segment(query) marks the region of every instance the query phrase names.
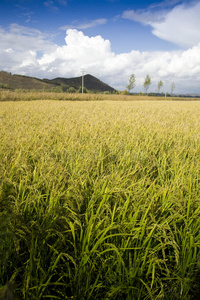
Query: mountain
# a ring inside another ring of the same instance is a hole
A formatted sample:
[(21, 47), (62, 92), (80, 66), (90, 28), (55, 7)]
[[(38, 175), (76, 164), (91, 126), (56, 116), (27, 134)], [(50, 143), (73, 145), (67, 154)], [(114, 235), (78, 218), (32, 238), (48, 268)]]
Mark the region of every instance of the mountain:
[[(33, 89), (43, 89), (47, 88), (47, 84), (42, 80), (32, 77), (25, 76), (19, 75), (13, 75), (10, 73), (3, 71), (1, 71), (0, 74), (0, 83), (9, 86), (9, 88), (14, 89), (28, 89), (26, 90)], [(54, 85), (50, 85), (50, 83), (48, 87), (50, 88), (54, 87)]]
[[(69, 78), (42, 79), (21, 75), (13, 75), (10, 73), (4, 71), (0, 71), (0, 87), (15, 89), (24, 89), (29, 90), (34, 89), (39, 90), (44, 89), (46, 90), (54, 88), (60, 88), (64, 91), (73, 86), (77, 91), (81, 85), (82, 87), (82, 76), (79, 77)], [(104, 91), (112, 92), (116, 90), (110, 86), (91, 75), (88, 74), (84, 76), (84, 87), (88, 90), (94, 92), (106, 92)]]

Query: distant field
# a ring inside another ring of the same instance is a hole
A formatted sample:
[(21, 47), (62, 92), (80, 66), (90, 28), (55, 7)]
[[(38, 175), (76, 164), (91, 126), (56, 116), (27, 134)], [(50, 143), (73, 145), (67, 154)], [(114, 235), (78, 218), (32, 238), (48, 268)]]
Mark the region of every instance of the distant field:
[(16, 101), (4, 102), (7, 98), (0, 92), (0, 252), (0, 286), (11, 280), (16, 284), (16, 291), (19, 296), (29, 300), (44, 299), (114, 299), (118, 300), (163, 299), (198, 299), (200, 292), (200, 189), (200, 101), (156, 101), (130, 97), (117, 95), (81, 95), (74, 101), (55, 101), (53, 97), (46, 101)]
[(10, 91), (0, 90), (0, 101), (20, 101), (43, 100), (58, 100), (81, 101), (94, 101), (98, 100), (121, 101), (158, 101), (200, 101), (200, 98), (194, 98), (166, 97), (168, 98), (163, 97), (159, 97), (140, 95), (127, 95), (100, 93), (95, 94), (89, 93), (84, 94), (76, 93), (66, 93), (50, 92), (34, 91), (18, 90), (14, 91)]

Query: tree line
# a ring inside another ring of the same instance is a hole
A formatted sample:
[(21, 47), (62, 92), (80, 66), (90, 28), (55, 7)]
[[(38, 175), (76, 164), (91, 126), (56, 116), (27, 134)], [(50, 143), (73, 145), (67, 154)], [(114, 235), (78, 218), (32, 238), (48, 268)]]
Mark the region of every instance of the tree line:
[[(130, 92), (133, 88), (134, 90), (136, 79), (134, 74), (130, 74), (132, 75), (130, 76), (128, 84), (126, 86), (127, 89), (130, 94)], [(152, 82), (151, 81), (150, 75), (148, 74), (147, 74), (143, 84), (143, 87), (146, 94)], [(156, 90), (159, 94), (161, 89), (164, 85), (162, 80), (160, 80), (157, 85), (157, 88)], [(173, 94), (175, 88), (175, 84), (173, 82), (171, 85), (171, 94)]]

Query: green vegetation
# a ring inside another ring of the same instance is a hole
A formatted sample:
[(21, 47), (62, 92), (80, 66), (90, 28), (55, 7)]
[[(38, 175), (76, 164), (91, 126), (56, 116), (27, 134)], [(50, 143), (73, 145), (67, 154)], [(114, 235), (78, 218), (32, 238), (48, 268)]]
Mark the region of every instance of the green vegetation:
[(151, 79), (149, 75), (150, 74), (148, 74), (145, 79), (143, 85), (145, 92), (147, 93), (148, 90), (151, 84)]
[(10, 89), (10, 86), (8, 84), (0, 83), (0, 89)]
[(172, 96), (175, 88), (175, 84), (173, 82), (171, 85), (171, 94)]
[(76, 91), (74, 87), (70, 87), (67, 91), (69, 93), (75, 93)]
[[(131, 96), (111, 95), (78, 95), (79, 99), (91, 100), (101, 96), (104, 101), (40, 101), (0, 102), (0, 286), (9, 281), (15, 284), (17, 294), (22, 298), (31, 300), (46, 299), (126, 299), (130, 300), (151, 299), (197, 299), (200, 292), (199, 282), (200, 272), (200, 195), (199, 191), (200, 171), (200, 102), (150, 101), (108, 101), (109, 97), (113, 100), (125, 99), (140, 99)], [(78, 97), (74, 93), (68, 97)]]
[(129, 92), (131, 91), (129, 90), (132, 90), (135, 86), (135, 76), (136, 75), (132, 74), (129, 79), (129, 82), (127, 86), (126, 87)]
[(160, 93), (160, 89), (163, 87), (163, 83), (161, 79), (158, 83), (157, 90), (158, 93)]
[[(83, 89), (83, 93), (88, 93), (88, 91), (84, 86)], [(80, 86), (78, 90), (78, 93), (82, 93), (82, 87)]]

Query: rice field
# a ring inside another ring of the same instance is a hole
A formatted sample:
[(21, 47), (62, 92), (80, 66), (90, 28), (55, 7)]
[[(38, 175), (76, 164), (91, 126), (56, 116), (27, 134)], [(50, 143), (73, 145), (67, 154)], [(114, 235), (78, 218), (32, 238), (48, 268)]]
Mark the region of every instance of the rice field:
[(198, 299), (200, 294), (200, 134), (200, 101), (117, 101), (107, 98), (103, 101), (77, 101), (36, 100), (32, 101), (0, 102), (0, 286), (4, 286), (8, 281), (15, 284), (17, 294), (23, 299), (75, 299), (79, 300), (114, 299), (119, 300)]

